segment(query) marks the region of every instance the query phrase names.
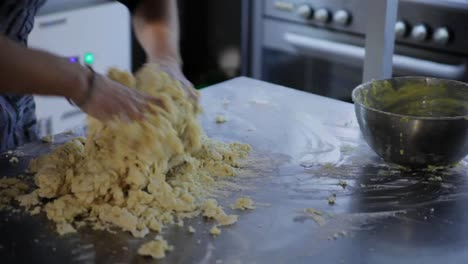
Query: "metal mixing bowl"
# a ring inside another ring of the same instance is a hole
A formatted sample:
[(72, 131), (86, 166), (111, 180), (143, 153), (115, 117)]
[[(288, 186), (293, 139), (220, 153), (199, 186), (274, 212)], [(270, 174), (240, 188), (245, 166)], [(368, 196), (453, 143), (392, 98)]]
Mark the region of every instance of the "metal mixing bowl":
[(386, 161), (410, 167), (443, 166), (455, 164), (463, 159), (468, 153), (468, 84), (461, 82), (421, 77), (404, 77), (385, 80), (375, 81), (363, 84), (354, 89), (352, 96), (354, 102), (357, 119), (365, 140), (374, 151)]

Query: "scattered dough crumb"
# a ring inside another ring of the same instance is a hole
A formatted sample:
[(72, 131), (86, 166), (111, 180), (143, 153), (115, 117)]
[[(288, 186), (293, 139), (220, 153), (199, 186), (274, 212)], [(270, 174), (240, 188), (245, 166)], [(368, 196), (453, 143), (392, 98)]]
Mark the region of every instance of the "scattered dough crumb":
[(196, 229), (191, 226), (189, 226), (188, 229), (189, 233), (195, 233), (196, 231)]
[(75, 233), (76, 231), (76, 230), (71, 224), (65, 223), (60, 223), (62, 224), (57, 224), (57, 230), (58, 234), (63, 235), (69, 234), (71, 233)]
[(207, 199), (202, 207), (203, 211), (203, 215), (204, 217), (216, 219), (219, 224), (219, 225), (224, 226), (231, 225), (237, 222), (238, 216), (236, 215), (227, 215), (224, 211), (221, 206), (218, 206), (218, 204), (216, 200), (212, 199)]
[(28, 194), (22, 195), (17, 197), (16, 199), (19, 203), (21, 207), (22, 206), (28, 208), (39, 205), (40, 203), (37, 190)]
[(18, 164), (19, 163), (19, 159), (17, 157), (13, 157), (8, 161), (12, 164)]
[(156, 239), (146, 243), (141, 246), (138, 250), (138, 254), (144, 256), (149, 256), (155, 259), (161, 259), (165, 257), (166, 255), (166, 251), (172, 251), (173, 247), (168, 244), (167, 241), (162, 238), (163, 237), (158, 236)]
[(221, 231), (216, 225), (214, 226), (210, 229), (210, 234), (214, 235), (212, 236), (217, 236), (221, 234)]
[(328, 198), (328, 203), (331, 205), (335, 205), (336, 201), (336, 197), (334, 196), (332, 196)]
[(305, 210), (304, 208), (304, 213), (313, 220), (320, 226), (324, 226), (326, 223), (326, 221), (324, 217), (323, 216), (323, 212), (320, 211), (312, 208), (306, 208)]
[(234, 209), (244, 210), (251, 209), (251, 210), (255, 209), (254, 203), (252, 199), (250, 197), (244, 196), (246, 197), (241, 197), (237, 199), (235, 203), (231, 206), (233, 210)]
[(219, 124), (227, 122), (227, 118), (226, 120), (225, 116), (221, 115), (218, 115), (217, 117), (216, 115), (215, 122)]
[(177, 222), (177, 226), (182, 227), (184, 227), (184, 221), (181, 219)]
[(31, 215), (36, 215), (40, 213), (41, 209), (41, 207), (37, 206), (32, 210), (30, 212)]
[(42, 142), (52, 144), (50, 143), (54, 143), (54, 136), (52, 135), (48, 135), (41, 138), (41, 140)]

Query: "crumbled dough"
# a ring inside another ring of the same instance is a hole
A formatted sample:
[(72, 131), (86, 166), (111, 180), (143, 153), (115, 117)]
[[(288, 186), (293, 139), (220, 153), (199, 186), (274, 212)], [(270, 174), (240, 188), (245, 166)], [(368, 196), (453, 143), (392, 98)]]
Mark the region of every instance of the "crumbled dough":
[(19, 159), (17, 157), (13, 157), (8, 161), (12, 164), (18, 164), (19, 163)]
[[(43, 202), (40, 206), (50, 220), (57, 224), (57, 231), (62, 234), (72, 232), (84, 223), (98, 230), (108, 230), (117, 227), (137, 237), (143, 237), (152, 231), (159, 232), (167, 225), (175, 224), (176, 220), (201, 215), (215, 219), (220, 226), (231, 225), (237, 221), (237, 215), (228, 215), (213, 197), (220, 183), (228, 177), (234, 176), (241, 165), (240, 161), (246, 158), (250, 150), (250, 146), (238, 143), (226, 144), (211, 139), (204, 135), (197, 117), (201, 110), (199, 106), (188, 100), (177, 82), (158, 70), (156, 65), (146, 65), (134, 76), (114, 69), (109, 72), (109, 77), (130, 87), (160, 99), (165, 109), (151, 105), (153, 111), (147, 112), (144, 121), (128, 123), (115, 120), (104, 124), (89, 117), (87, 138), (76, 138), (54, 149), (50, 154), (37, 158), (31, 162), (29, 170), (35, 174), (35, 183), (37, 188), (31, 196), (19, 198), (27, 206), (36, 205), (35, 194)], [(166, 244), (162, 241), (154, 241), (139, 250), (152, 256), (148, 250), (154, 247), (164, 248)]]
[(51, 144), (54, 143), (54, 136), (52, 135), (48, 135), (41, 138), (41, 140), (42, 142)]
[(236, 202), (231, 206), (233, 210), (234, 209), (244, 210), (251, 209), (251, 210), (255, 209), (254, 203), (252, 199), (249, 197), (241, 197), (236, 200)]
[(202, 207), (203, 211), (203, 216), (215, 219), (218, 223), (219, 225), (224, 226), (231, 225), (237, 222), (238, 216), (236, 215), (227, 215), (224, 211), (221, 206), (218, 206), (218, 204), (216, 200), (212, 199), (207, 199), (203, 205)]
[(218, 115), (217, 117), (216, 115), (215, 122), (219, 124), (227, 122), (227, 121), (226, 117), (222, 115)]
[(141, 246), (138, 250), (138, 254), (144, 256), (150, 256), (153, 258), (157, 259), (161, 259), (165, 257), (166, 255), (166, 251), (172, 251), (173, 247), (168, 244), (167, 241), (162, 238), (163, 237), (157, 236), (156, 239), (146, 243)]
[(214, 226), (210, 229), (210, 234), (214, 235), (212, 236), (217, 236), (221, 234), (221, 231), (216, 225)]
[(184, 227), (184, 222), (181, 218), (176, 224), (178, 225), (176, 226), (183, 227)]
[(328, 198), (328, 203), (331, 205), (335, 205), (336, 201), (336, 197), (334, 196), (332, 196)]
[(189, 226), (188, 229), (189, 233), (195, 233), (196, 231), (196, 229), (191, 226)]
[(22, 195), (26, 193), (29, 188), (27, 184), (24, 182), (18, 179), (14, 178), (9, 178), (3, 177), (5, 178), (0, 179), (0, 210), (7, 209), (12, 209), (11, 205), (13, 201)]
[(61, 224), (57, 224), (57, 231), (60, 235), (64, 235), (77, 232), (76, 231), (76, 230), (71, 224), (65, 223), (59, 223)]
[(40, 204), (40, 202), (37, 189), (36, 191), (31, 192), (31, 193), (19, 196), (15, 199), (19, 202), (20, 206), (27, 207), (25, 208), (30, 208), (32, 207)]
[(35, 208), (30, 211), (31, 216), (32, 215), (36, 215), (40, 213), (41, 209), (41, 208), (40, 206), (36, 206)]
[(324, 226), (326, 223), (326, 221), (324, 217), (323, 216), (323, 212), (320, 211), (312, 208), (306, 208), (305, 210), (304, 208), (304, 213), (313, 220), (320, 226)]

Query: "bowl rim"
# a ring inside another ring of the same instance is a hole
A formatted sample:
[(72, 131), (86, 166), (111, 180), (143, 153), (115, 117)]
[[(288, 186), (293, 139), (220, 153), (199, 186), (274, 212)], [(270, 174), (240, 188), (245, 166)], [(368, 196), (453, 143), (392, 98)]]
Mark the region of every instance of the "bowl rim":
[(430, 77), (418, 76), (406, 76), (404, 77), (396, 77), (376, 80), (376, 79), (363, 83), (354, 88), (352, 92), (352, 99), (353, 103), (358, 105), (368, 110), (372, 111), (391, 116), (410, 119), (421, 120), (432, 120), (436, 121), (455, 120), (461, 120), (463, 119), (468, 121), (468, 114), (466, 115), (446, 117), (426, 117), (407, 115), (398, 114), (385, 111), (364, 105), (363, 103), (356, 99), (358, 91), (376, 82), (388, 81), (395, 80), (434, 80), (453, 83), (466, 86), (468, 90), (468, 83), (463, 82), (454, 80), (443, 79)]

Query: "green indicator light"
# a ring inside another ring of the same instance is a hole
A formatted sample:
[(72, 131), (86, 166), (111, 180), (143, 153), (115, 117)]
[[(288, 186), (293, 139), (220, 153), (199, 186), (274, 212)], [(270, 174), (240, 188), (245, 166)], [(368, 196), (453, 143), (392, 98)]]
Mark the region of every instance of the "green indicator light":
[(94, 55), (91, 53), (89, 52), (85, 54), (84, 59), (85, 64), (86, 64), (90, 65), (94, 63)]

